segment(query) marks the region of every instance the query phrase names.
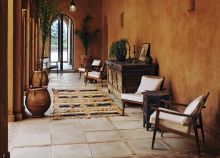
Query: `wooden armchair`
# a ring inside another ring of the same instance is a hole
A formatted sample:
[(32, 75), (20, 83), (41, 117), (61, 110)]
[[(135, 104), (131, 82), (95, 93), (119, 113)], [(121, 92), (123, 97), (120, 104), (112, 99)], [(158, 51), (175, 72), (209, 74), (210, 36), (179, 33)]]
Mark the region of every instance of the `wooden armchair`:
[(106, 79), (107, 76), (106, 71), (106, 64), (105, 64), (98, 70), (100, 71), (96, 71), (92, 70), (94, 71), (89, 71), (89, 69), (86, 69), (84, 81), (85, 82), (85, 86), (86, 86), (89, 79), (91, 82), (96, 81), (101, 81), (102, 89), (103, 87), (103, 80)]
[[(202, 129), (201, 130), (203, 143), (205, 143), (204, 130), (203, 131), (202, 113), (202, 109), (205, 108), (205, 104), (207, 99), (209, 95), (209, 91), (206, 95), (202, 95), (198, 97), (188, 105), (186, 104), (173, 103), (168, 101), (163, 101), (166, 105), (167, 106), (177, 106), (186, 107), (185, 111), (182, 113), (178, 111), (171, 110), (164, 108), (154, 108), (155, 112), (150, 116), (150, 122), (155, 125), (154, 126), (154, 130), (152, 142), (152, 148), (153, 150), (156, 134), (157, 129), (159, 129), (163, 132), (170, 132), (184, 136), (186, 136), (191, 137), (195, 139), (199, 156), (200, 156), (200, 148), (198, 134), (198, 128)], [(194, 135), (190, 134), (190, 130), (193, 126), (194, 131)]]
[(123, 105), (123, 110), (122, 115), (124, 115), (125, 108), (125, 104), (128, 103), (138, 104), (142, 106), (141, 107), (143, 106), (143, 96), (142, 92), (147, 91), (152, 91), (161, 90), (163, 87), (164, 80), (165, 78), (161, 76), (151, 76), (145, 75), (147, 76), (142, 76), (140, 85), (135, 93), (123, 93), (121, 96), (122, 101)]
[(82, 65), (78, 68), (79, 74), (79, 80), (81, 78), (81, 74), (86, 72), (86, 69), (91, 70), (89, 71), (94, 70), (99, 70), (101, 66), (101, 60), (95, 59), (96, 60), (92, 60), (94, 61), (88, 65), (86, 65), (80, 64)]
[(50, 71), (50, 70), (55, 69), (56, 69), (57, 73), (58, 76), (58, 72), (59, 64), (58, 66), (59, 61), (55, 62), (55, 65), (52, 65), (49, 58), (47, 57), (43, 59), (43, 69)]

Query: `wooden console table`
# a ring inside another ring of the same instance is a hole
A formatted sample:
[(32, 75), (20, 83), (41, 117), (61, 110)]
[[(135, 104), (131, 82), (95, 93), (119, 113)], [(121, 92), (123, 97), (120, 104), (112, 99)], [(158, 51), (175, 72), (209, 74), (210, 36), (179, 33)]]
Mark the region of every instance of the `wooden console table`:
[(106, 61), (107, 67), (108, 87), (109, 92), (113, 92), (118, 98), (121, 98), (121, 94), (124, 93), (131, 93), (135, 92), (140, 84), (141, 78), (144, 75), (158, 75), (158, 64), (145, 64), (144, 62), (132, 63), (120, 62), (113, 60), (108, 60)]

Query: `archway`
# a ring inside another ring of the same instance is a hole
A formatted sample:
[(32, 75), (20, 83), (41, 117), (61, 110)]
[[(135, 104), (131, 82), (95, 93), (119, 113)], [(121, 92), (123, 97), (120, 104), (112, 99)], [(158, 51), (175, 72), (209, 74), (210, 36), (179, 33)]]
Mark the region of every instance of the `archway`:
[(50, 48), (50, 59), (51, 63), (53, 63), (58, 62), (59, 68), (60, 71), (63, 72), (63, 70), (72, 70), (74, 69), (73, 64), (74, 66), (73, 60), (74, 62), (74, 25), (73, 21), (68, 15), (60, 14), (56, 20), (52, 23), (51, 28)]

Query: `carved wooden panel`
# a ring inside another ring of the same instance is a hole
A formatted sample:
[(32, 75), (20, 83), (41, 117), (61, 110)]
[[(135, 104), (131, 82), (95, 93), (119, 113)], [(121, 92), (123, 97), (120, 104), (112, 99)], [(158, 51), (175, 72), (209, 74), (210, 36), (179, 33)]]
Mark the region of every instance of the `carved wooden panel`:
[(144, 75), (157, 75), (158, 73), (158, 65), (156, 64), (146, 64), (142, 62), (138, 63), (125, 63), (113, 61), (108, 60), (110, 61), (105, 62), (107, 63), (108, 75), (108, 90), (111, 92), (115, 93), (119, 98), (121, 97), (121, 93), (124, 93), (135, 92), (140, 84), (141, 78)]

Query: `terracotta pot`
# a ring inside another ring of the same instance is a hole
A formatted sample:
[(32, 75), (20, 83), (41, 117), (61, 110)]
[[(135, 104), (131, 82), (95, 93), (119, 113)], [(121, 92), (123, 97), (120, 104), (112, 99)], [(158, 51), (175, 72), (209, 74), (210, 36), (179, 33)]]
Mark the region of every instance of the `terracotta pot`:
[(46, 71), (43, 72), (42, 85), (40, 85), (41, 75), (41, 71), (33, 71), (32, 74), (32, 82), (31, 83), (33, 88), (37, 88), (43, 86), (47, 86), (49, 82), (48, 76)]
[(124, 51), (118, 52), (116, 55), (116, 59), (121, 62), (124, 62), (126, 58), (127, 51), (125, 49)]
[(27, 93), (25, 102), (26, 104), (27, 109), (32, 113), (34, 117), (44, 117), (44, 113), (49, 109), (51, 102), (50, 94), (49, 93), (47, 89), (48, 88), (42, 87), (44, 88), (37, 88), (29, 89)]

